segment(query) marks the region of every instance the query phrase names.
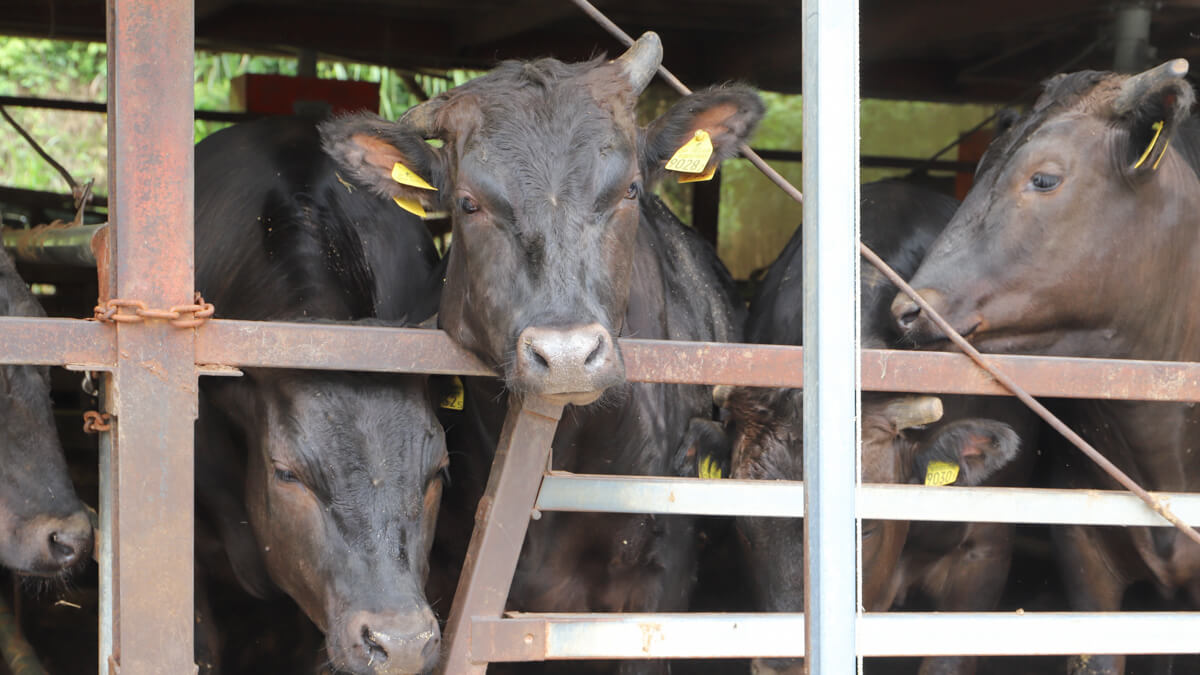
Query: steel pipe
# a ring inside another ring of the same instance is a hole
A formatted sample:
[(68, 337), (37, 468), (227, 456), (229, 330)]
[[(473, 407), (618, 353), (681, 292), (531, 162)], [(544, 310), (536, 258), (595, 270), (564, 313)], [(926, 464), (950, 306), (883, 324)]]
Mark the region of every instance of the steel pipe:
[(804, 529), (805, 610), (808, 618), (804, 625), (808, 673), (860, 673), (862, 663), (856, 658), (858, 601), (860, 594), (859, 524), (856, 520), (856, 486), (859, 475), (859, 290), (858, 286), (859, 200), (858, 0), (803, 0), (803, 148), (806, 159), (803, 166), (803, 245), (804, 343), (803, 370), (810, 378), (804, 394), (803, 468), (808, 484), (803, 494), (807, 517)]
[[(858, 517), (865, 519), (956, 522), (997, 522), (1123, 526), (1169, 526), (1139, 498), (1124, 491), (965, 487), (928, 487), (916, 485), (869, 484), (858, 487)], [(801, 481), (701, 480), (686, 478), (602, 476), (553, 472), (544, 477), (537, 501), (538, 510), (593, 512), (711, 515), (798, 518), (805, 516), (803, 497), (805, 486)], [(1166, 501), (1188, 524), (1200, 526), (1200, 493), (1161, 493), (1154, 494)]]
[[(756, 657), (805, 658), (805, 641), (795, 638), (806, 629), (805, 615), (785, 613), (747, 614), (533, 614), (515, 613), (504, 619), (476, 619), (472, 626), (472, 657), (494, 661), (527, 661), (606, 658), (642, 659), (657, 658), (746, 658)], [(1075, 613), (1064, 612), (960, 613), (903, 613), (867, 613), (858, 618), (857, 656), (899, 656), (1072, 654), (1195, 653), (1200, 632), (1200, 613), (1168, 612)]]
[(2, 232), (4, 248), (19, 262), (53, 264), (80, 267), (96, 267), (96, 262), (92, 247), (92, 241), (99, 231), (107, 227), (107, 224), (79, 225), (57, 224), (46, 224), (27, 229), (4, 228)]

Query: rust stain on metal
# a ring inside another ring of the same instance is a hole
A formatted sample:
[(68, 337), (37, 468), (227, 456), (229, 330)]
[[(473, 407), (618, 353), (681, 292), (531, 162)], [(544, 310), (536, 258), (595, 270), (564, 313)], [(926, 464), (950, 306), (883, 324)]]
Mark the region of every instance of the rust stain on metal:
[(139, 366), (148, 372), (156, 376), (160, 381), (167, 382), (168, 378), (161, 363), (154, 359), (147, 359), (138, 363)]
[(639, 625), (642, 635), (642, 649), (643, 653), (649, 655), (653, 653), (653, 646), (655, 642), (660, 642), (664, 640), (662, 623), (644, 623)]

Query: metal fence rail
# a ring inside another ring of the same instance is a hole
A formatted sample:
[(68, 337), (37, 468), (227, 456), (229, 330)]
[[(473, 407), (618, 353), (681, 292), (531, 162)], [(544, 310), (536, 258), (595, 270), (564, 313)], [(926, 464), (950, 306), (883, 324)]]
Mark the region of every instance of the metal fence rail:
[[(784, 613), (734, 614), (512, 614), (502, 619), (477, 619), (473, 626), (473, 657), (495, 661), (551, 660), (602, 658), (648, 659), (657, 658), (804, 657), (805, 615)], [(1144, 653), (1183, 654), (1195, 652), (1200, 628), (1200, 614), (1179, 612), (1076, 613), (866, 613), (858, 616), (857, 656), (935, 656), (969, 654), (988, 656), (1043, 654), (1055, 655)]]
[[(1079, 489), (998, 488), (877, 484), (863, 484), (857, 488), (857, 517), (864, 519), (950, 522), (1000, 522), (1038, 524), (1071, 524), (1129, 526), (1171, 526), (1139, 499), (1128, 492)], [(797, 481), (716, 480), (684, 478), (583, 475), (554, 472), (545, 476), (535, 505), (539, 510), (558, 511), (709, 515), (798, 518), (805, 517), (804, 499), (805, 483)], [(1188, 524), (1200, 527), (1200, 493), (1155, 492)]]

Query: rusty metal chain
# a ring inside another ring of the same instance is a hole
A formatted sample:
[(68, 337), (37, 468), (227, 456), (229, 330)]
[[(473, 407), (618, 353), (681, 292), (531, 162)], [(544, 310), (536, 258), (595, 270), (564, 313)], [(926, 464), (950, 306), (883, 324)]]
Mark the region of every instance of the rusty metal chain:
[(111, 430), (112, 426), (112, 417), (109, 413), (94, 411), (85, 411), (83, 414), (83, 431), (88, 434), (95, 434)]
[[(128, 323), (138, 323), (149, 319), (164, 320), (179, 328), (194, 328), (201, 325), (215, 313), (214, 304), (205, 302), (200, 293), (196, 291), (193, 304), (177, 305), (165, 310), (150, 308), (143, 301), (115, 298), (94, 307), (94, 319), (103, 322)], [(120, 311), (124, 309), (133, 311)]]

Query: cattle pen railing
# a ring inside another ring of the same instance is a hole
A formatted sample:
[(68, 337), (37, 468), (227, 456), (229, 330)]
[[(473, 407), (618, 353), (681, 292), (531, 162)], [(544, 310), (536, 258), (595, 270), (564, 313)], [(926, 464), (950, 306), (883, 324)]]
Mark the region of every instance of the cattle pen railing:
[[(806, 244), (819, 264), (806, 264), (806, 281), (817, 294), (806, 308), (807, 348), (621, 340), (628, 375), (634, 381), (802, 387), (806, 385), (806, 474), (808, 483), (600, 476), (541, 475), (559, 410), (537, 399), (513, 402), (497, 457), (473, 547), (448, 630), (447, 673), (478, 672), (488, 661), (593, 658), (807, 656), (814, 672), (833, 675), (855, 671), (857, 657), (877, 655), (1200, 652), (1200, 613), (861, 613), (857, 606), (858, 544), (857, 518), (1152, 525), (1167, 525), (1131, 494), (1085, 491), (859, 485), (856, 452), (858, 390), (999, 394), (1004, 392), (962, 355), (857, 350), (857, 227), (857, 156), (857, 1), (805, 1)], [(213, 320), (197, 328), (179, 329), (160, 319), (112, 324), (63, 319), (4, 318), (0, 320), (0, 363), (47, 364), (104, 372), (104, 409), (114, 417), (113, 429), (101, 436), (101, 642), (99, 671), (127, 675), (193, 673), (193, 423), (197, 407), (197, 377), (243, 366), (487, 375), (486, 369), (437, 330)], [(525, 527), (537, 509), (808, 517), (806, 619), (799, 614), (504, 615), (502, 608)], [(190, 0), (108, 0), (109, 88), (110, 237), (99, 264), (101, 297), (130, 299), (163, 308), (192, 303), (192, 100), (193, 8)], [(1027, 390), (1043, 396), (1200, 402), (1200, 364), (991, 356)], [(1174, 510), (1189, 523), (1200, 526), (1200, 495), (1167, 495)], [(499, 524), (508, 529), (508, 538), (492, 536)]]

